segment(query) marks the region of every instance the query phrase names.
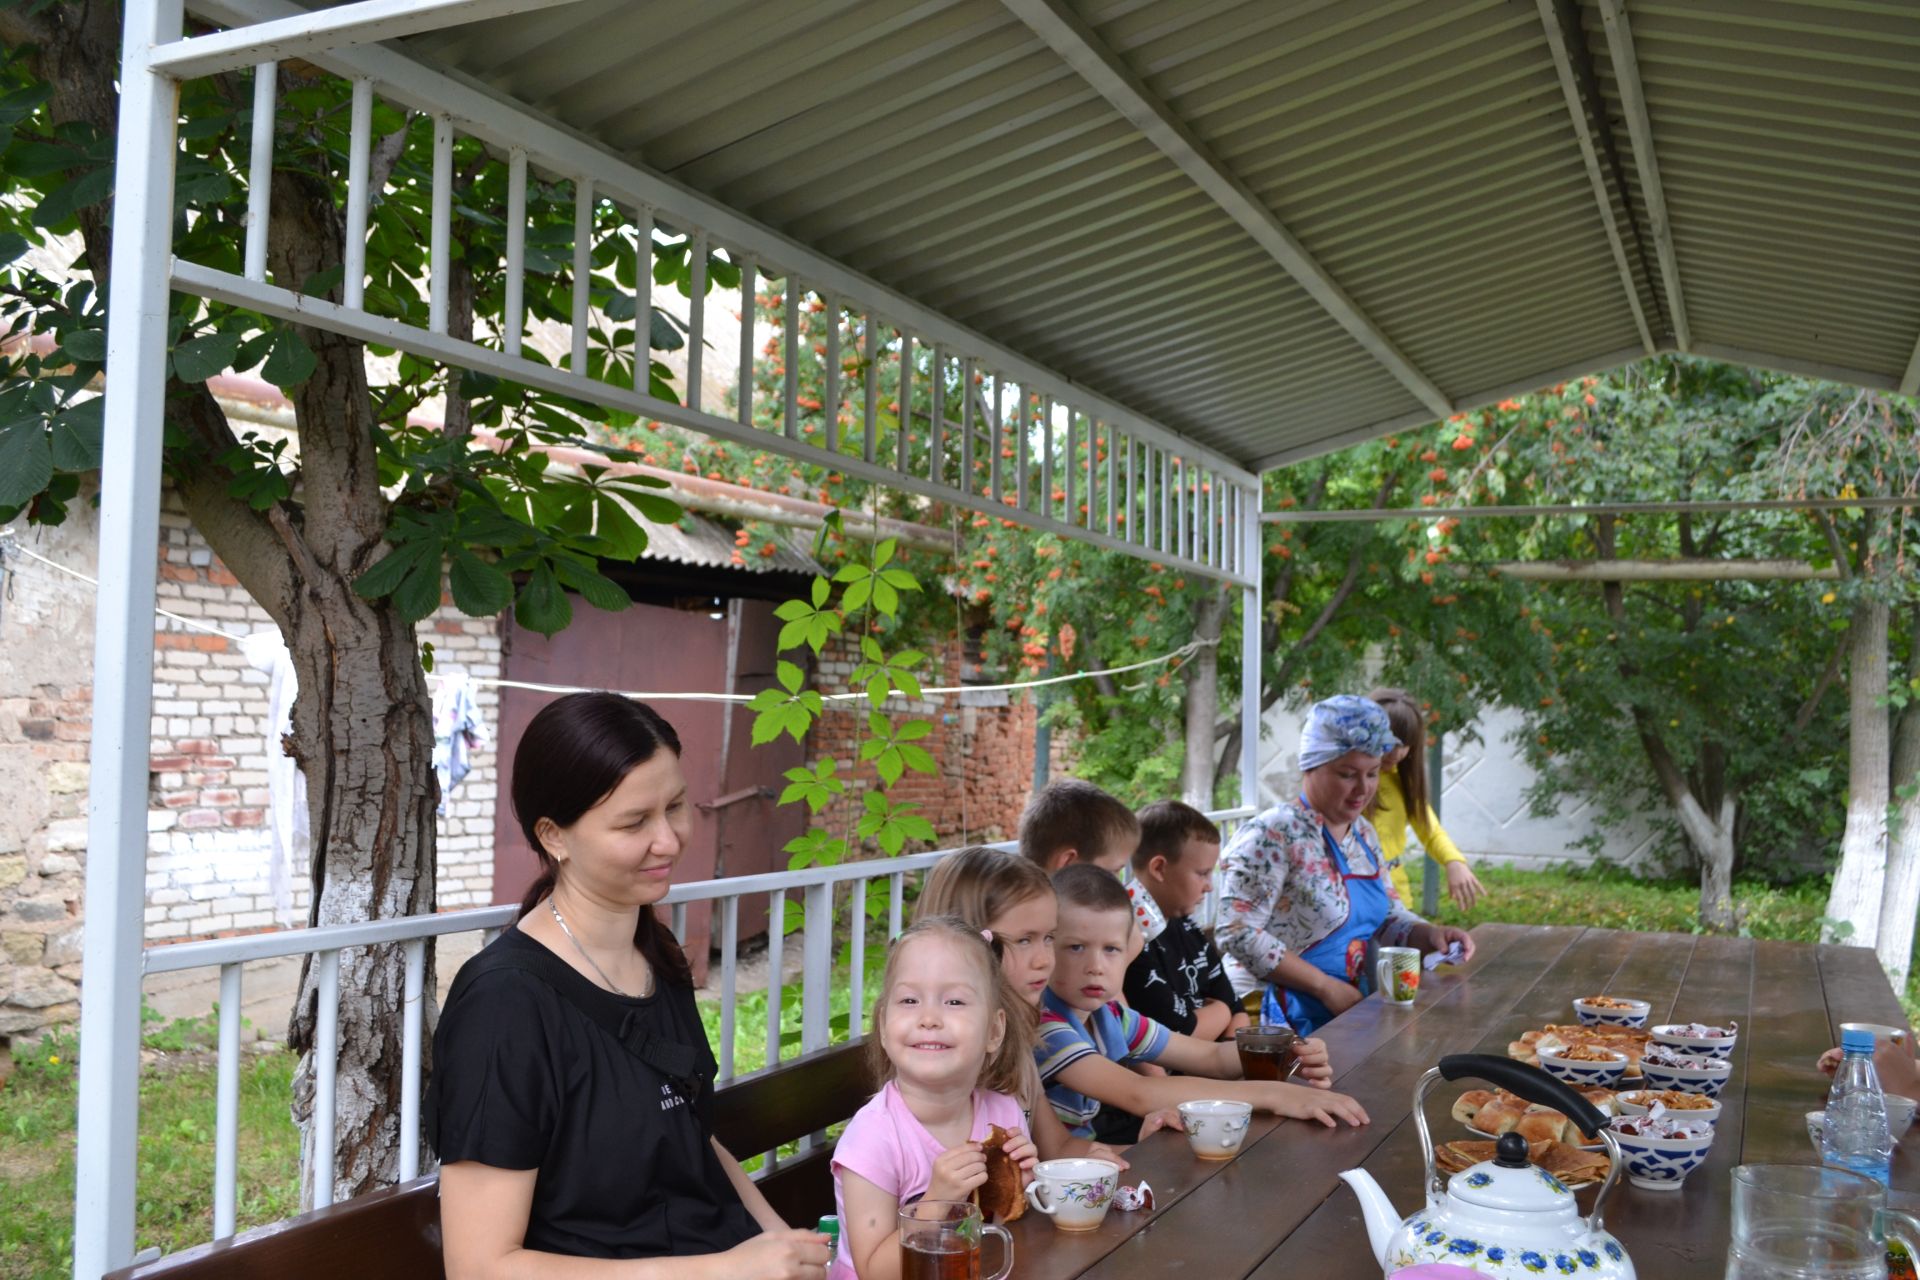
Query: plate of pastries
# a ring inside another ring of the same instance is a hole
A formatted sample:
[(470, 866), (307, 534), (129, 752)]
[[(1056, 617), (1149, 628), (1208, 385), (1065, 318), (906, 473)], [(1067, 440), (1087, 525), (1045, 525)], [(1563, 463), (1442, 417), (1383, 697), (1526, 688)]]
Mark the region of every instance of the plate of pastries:
[[(1529, 1162), (1552, 1175), (1571, 1188), (1598, 1183), (1604, 1180), (1610, 1167), (1609, 1157), (1603, 1152), (1593, 1152), (1558, 1141), (1537, 1141), (1529, 1144)], [(1443, 1173), (1454, 1174), (1495, 1157), (1496, 1142), (1486, 1139), (1448, 1142), (1435, 1150), (1436, 1165)]]
[(1651, 1032), (1641, 1028), (1606, 1025), (1549, 1025), (1542, 1028), (1525, 1032), (1508, 1046), (1508, 1056), (1534, 1066), (1540, 1065), (1538, 1055), (1541, 1051), (1563, 1056), (1571, 1049), (1586, 1048), (1618, 1051), (1628, 1056), (1623, 1078), (1637, 1080), (1641, 1078), (1641, 1059), (1651, 1039)]
[[(1558, 1110), (1528, 1102), (1504, 1090), (1468, 1090), (1456, 1100), (1452, 1109), (1453, 1118), (1478, 1137), (1491, 1140), (1513, 1131), (1530, 1143), (1548, 1141), (1601, 1150), (1604, 1143), (1586, 1138), (1571, 1119)], [(1615, 1115), (1615, 1092), (1606, 1088), (1584, 1087), (1576, 1090), (1604, 1114)]]

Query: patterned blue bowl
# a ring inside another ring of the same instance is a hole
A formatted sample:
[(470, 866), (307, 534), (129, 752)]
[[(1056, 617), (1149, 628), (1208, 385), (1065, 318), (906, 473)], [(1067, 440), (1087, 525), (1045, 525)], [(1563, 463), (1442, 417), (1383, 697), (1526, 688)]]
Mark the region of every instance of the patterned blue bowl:
[(1651, 1052), (1642, 1057), (1641, 1070), (1645, 1088), (1699, 1094), (1718, 1099), (1732, 1073), (1731, 1061), (1695, 1056), (1684, 1056), (1685, 1066), (1664, 1066), (1647, 1060), (1657, 1055)]
[(1651, 1005), (1645, 1001), (1623, 997), (1599, 997), (1618, 1004), (1595, 1004), (1586, 998), (1573, 1000), (1573, 1007), (1579, 1022), (1584, 1025), (1601, 1025), (1640, 1028), (1644, 1027), (1650, 1015)]
[(1624, 1053), (1609, 1050), (1610, 1058), (1606, 1061), (1594, 1061), (1562, 1057), (1542, 1051), (1537, 1053), (1539, 1064), (1550, 1076), (1577, 1087), (1615, 1088), (1628, 1063), (1628, 1056)]
[(1737, 1041), (1737, 1033), (1723, 1037), (1698, 1037), (1679, 1034), (1675, 1028), (1689, 1024), (1664, 1024), (1651, 1028), (1650, 1044), (1666, 1047), (1691, 1056), (1730, 1060)]
[(1621, 1134), (1616, 1129), (1615, 1136), (1619, 1144), (1630, 1181), (1637, 1186), (1652, 1190), (1678, 1190), (1686, 1176), (1704, 1162), (1714, 1140), (1714, 1131), (1700, 1138), (1670, 1138), (1638, 1137)]

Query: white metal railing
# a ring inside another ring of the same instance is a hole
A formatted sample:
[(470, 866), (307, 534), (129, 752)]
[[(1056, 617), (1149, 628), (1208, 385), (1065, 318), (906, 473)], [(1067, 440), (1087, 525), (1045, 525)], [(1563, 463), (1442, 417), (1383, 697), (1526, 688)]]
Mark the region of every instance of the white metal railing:
[[(418, 1177), (426, 943), (429, 938), (479, 931), (492, 936), (514, 923), (519, 908), (510, 905), (150, 947), (142, 955), (145, 975), (218, 967), (220, 974), (215, 1148), (214, 1239), (233, 1235), (236, 1221), (239, 1070), (244, 966), (249, 963), (298, 956), (314, 956), (318, 1002), (314, 1054), (315, 1088), (311, 1140), (315, 1208), (333, 1200), (340, 953), (358, 947), (398, 945), (405, 949), (399, 1181)], [(785, 901), (790, 893), (802, 895), (801, 1032), (797, 1052), (817, 1050), (833, 1042), (831, 1014), (836, 896), (846, 885), (851, 917), (848, 1036), (862, 1032), (868, 886), (883, 878), (888, 885), (887, 936), (893, 938), (903, 929), (907, 878), (929, 870), (954, 849), (891, 858), (677, 885), (664, 897), (675, 936), (684, 939), (690, 905), (712, 903), (720, 957), (719, 1084), (735, 1080), (740, 900), (765, 896), (768, 906), (768, 963), (765, 1070), (781, 1062)], [(1228, 833), (1254, 810), (1242, 808), (1209, 814)], [(777, 1166), (777, 1152), (766, 1152), (761, 1173)], [(991, 847), (1013, 850), (1014, 842), (999, 842)]]

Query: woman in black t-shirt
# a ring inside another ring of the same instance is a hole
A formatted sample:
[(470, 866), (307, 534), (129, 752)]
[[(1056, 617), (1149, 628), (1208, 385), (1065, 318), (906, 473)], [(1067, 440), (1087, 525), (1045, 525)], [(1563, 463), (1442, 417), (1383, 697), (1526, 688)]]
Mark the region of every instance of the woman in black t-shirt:
[(435, 1037), (428, 1124), (441, 1161), (441, 1215), (448, 1280), (734, 1277), (823, 1278), (829, 1255), (824, 1235), (786, 1228), (734, 1159), (712, 1137), (710, 1113), (714, 1064), (695, 1005), (687, 960), (652, 908), (665, 894), (688, 832), (686, 788), (674, 729), (647, 706), (608, 692), (562, 697), (533, 717), (514, 755), (512, 790), (515, 811), (543, 870), (523, 903), (519, 922), (463, 966), (449, 994)]

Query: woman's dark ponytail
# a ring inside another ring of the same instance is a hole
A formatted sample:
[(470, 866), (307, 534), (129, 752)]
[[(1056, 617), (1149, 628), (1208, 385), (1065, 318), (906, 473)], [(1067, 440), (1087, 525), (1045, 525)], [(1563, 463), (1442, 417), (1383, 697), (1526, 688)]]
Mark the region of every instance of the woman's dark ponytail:
[[(680, 756), (681, 743), (673, 727), (647, 705), (608, 691), (563, 695), (533, 716), (516, 749), (513, 762), (511, 792), (516, 817), (541, 869), (522, 901), (518, 917), (522, 919), (555, 891), (559, 867), (535, 831), (542, 817), (567, 828), (607, 797), (631, 770), (664, 749)], [(692, 970), (680, 945), (651, 907), (640, 911), (633, 943), (661, 979), (690, 987)]]

